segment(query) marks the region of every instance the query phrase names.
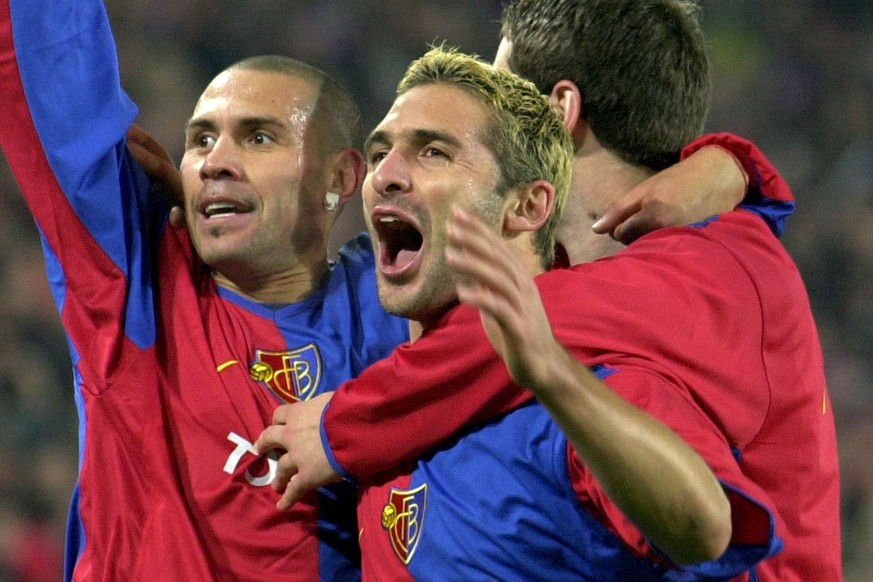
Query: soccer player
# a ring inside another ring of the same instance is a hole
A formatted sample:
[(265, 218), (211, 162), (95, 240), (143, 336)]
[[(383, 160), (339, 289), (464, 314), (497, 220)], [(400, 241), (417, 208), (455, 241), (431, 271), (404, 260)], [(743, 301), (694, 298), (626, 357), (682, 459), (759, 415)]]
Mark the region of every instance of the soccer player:
[[(705, 463), (683, 439), (618, 394), (642, 404), (643, 381), (655, 372), (628, 358), (604, 358), (595, 375), (579, 364), (577, 379), (591, 396), (584, 421), (600, 436), (569, 442), (543, 406), (532, 403), (435, 447), (410, 464), (404, 464), (364, 480), (358, 508), (364, 577), (376, 580), (537, 579), (547, 572), (550, 580), (616, 580), (687, 579), (701, 574), (725, 578), (738, 575), (778, 549), (764, 495), (742, 475), (719, 431), (691, 415), (683, 435), (704, 455)], [(467, 394), (475, 400), (485, 384), (498, 399), (513, 391), (506, 369), (486, 341), (476, 310), (457, 306), (457, 281), (445, 256), (453, 205), (480, 219), (528, 279), (551, 265), (557, 216), (544, 217), (552, 189), (558, 214), (568, 185), (569, 150), (556, 150), (554, 143), (562, 120), (536, 88), (512, 75), (456, 53), (435, 49), (413, 64), (401, 82), (394, 105), (367, 141), (368, 176), (364, 185), (365, 209), (376, 249), (380, 300), (387, 309), (420, 322), (422, 335), (338, 390), (346, 398), (340, 415), (358, 425), (351, 399), (364, 407), (389, 393), (392, 404), (408, 409), (402, 393), (420, 396), (422, 384), (452, 392), (459, 408), (467, 408)], [(555, 331), (576, 357), (597, 357), (576, 330), (587, 307), (569, 300), (579, 286), (557, 269), (562, 278), (542, 289), (564, 314)], [(294, 406), (277, 409), (275, 426), (266, 429), (256, 445), (259, 451), (277, 447), (294, 452), (281, 457), (276, 481), (281, 490), (293, 472), (295, 459), (313, 454), (307, 443), (288, 439), (283, 423)], [(697, 413), (681, 396), (667, 393), (647, 408), (670, 419)], [(431, 415), (427, 403), (419, 400), (418, 431), (441, 433), (446, 411)], [(377, 447), (390, 456), (395, 445), (389, 425)], [(599, 380), (620, 377), (615, 393)], [(774, 239), (762, 221), (750, 215), (766, 238)], [(325, 423), (331, 447), (333, 434), (345, 434)], [(625, 510), (636, 527), (617, 516)]]
[(48, 273), (73, 356), (76, 400), (81, 418), (80, 472), (69, 521), (67, 578), (78, 581), (195, 580), (358, 580), (359, 556), (354, 519), (354, 491), (347, 486), (316, 492), (290, 514), (275, 513), (276, 493), (269, 487), (276, 461), (255, 454), (252, 444), (278, 404), (311, 398), (354, 376), (409, 336), (407, 321), (385, 314), (376, 297), (372, 248), (366, 237), (354, 239), (331, 265), (327, 260), (328, 232), (342, 207), (357, 191), (364, 174), (359, 110), (348, 93), (320, 71), (288, 58), (256, 58), (240, 62), (218, 75), (203, 92), (188, 123), (182, 173), (188, 231), (168, 226), (168, 209), (154, 196), (125, 144), (125, 135), (138, 111), (120, 88), (113, 40), (101, 1), (2, 0), (0, 8), (0, 95), (0, 141), (44, 240)]
[[(240, 103), (232, 89), (251, 80), (302, 96), (303, 125), (293, 127), (295, 136), (305, 136), (304, 159), (326, 161), (322, 178), (340, 174), (340, 185), (319, 183), (317, 167), (297, 168), (294, 146), (253, 121), (270, 121), (259, 108), (245, 126), (199, 114), (190, 128), (187, 161), (189, 193), (207, 183), (269, 191), (271, 184), (295, 194), (309, 213), (299, 229), (283, 223), (252, 236), (253, 246), (224, 246), (233, 227), (251, 200), (241, 193), (220, 194), (202, 206), (211, 219), (192, 229), (193, 248), (186, 233), (166, 226), (166, 209), (148, 196), (148, 188), (121, 140), (136, 111), (119, 88), (112, 39), (100, 4), (85, 1), (72, 6), (13, 1), (0, 4), (1, 42), (12, 59), (4, 61), (0, 82), (8, 104), (2, 111), (0, 138), (45, 239), (48, 266), (74, 357), (77, 399), (82, 421), (81, 475), (72, 506), (68, 543), (68, 577), (129, 579), (189, 577), (263, 579), (277, 575), (287, 579), (355, 576), (356, 551), (349, 527), (324, 514), (350, 515), (337, 492), (320, 492), (290, 516), (276, 517), (268, 510), (273, 500), (263, 484), (270, 480), (273, 460), (256, 459), (250, 444), (277, 403), (319, 394), (354, 374), (406, 336), (405, 323), (382, 314), (375, 301), (369, 241), (359, 238), (341, 253), (337, 265), (326, 266), (322, 237), (360, 178), (354, 151), (354, 107), (333, 82), (307, 67), (279, 59), (252, 60), (215, 79), (212, 103)], [(327, 134), (340, 138), (333, 146), (315, 128), (324, 126), (322, 118), (306, 119), (307, 78), (328, 112)], [(295, 273), (266, 273), (291, 257)], [(280, 196), (266, 218), (287, 217)], [(277, 155), (275, 166), (257, 161), (261, 155)], [(195, 222), (204, 216), (193, 205), (188, 208)], [(234, 249), (250, 253), (253, 260), (233, 256)], [(212, 258), (206, 263), (196, 254), (199, 247)], [(224, 146), (244, 136), (235, 151)], [(304, 182), (297, 193), (295, 170)]]
[[(775, 531), (784, 541), (784, 551), (757, 567), (756, 576), (770, 580), (840, 579), (839, 532), (839, 488), (833, 418), (827, 401), (820, 347), (802, 281), (786, 252), (741, 210), (693, 228), (650, 235), (609, 259), (577, 267), (563, 312), (546, 306), (553, 323), (576, 319), (578, 337), (557, 337), (569, 349), (571, 341), (589, 346), (585, 361), (594, 366), (615, 358), (620, 371), (605, 380), (615, 389), (666, 422), (694, 445), (697, 435), (713, 429), (735, 456), (737, 465), (778, 508), (773, 515)], [(653, 27), (652, 15), (691, 7), (683, 2), (596, 2), (534, 0), (514, 2), (503, 17), (505, 38), (497, 62), (534, 79), (562, 110), (576, 141), (573, 190), (558, 237), (573, 264), (592, 258), (584, 241), (592, 219), (624, 191), (654, 170), (651, 154), (673, 150), (656, 139), (679, 123), (689, 124), (684, 131), (694, 131), (705, 109), (677, 103), (651, 71), (665, 72), (673, 83), (684, 84), (678, 56), (656, 47), (677, 27)], [(480, 391), (486, 368), (473, 356), (476, 344), (471, 331), (464, 337), (461, 355), (447, 339), (443, 351), (416, 383), (400, 372), (379, 382), (342, 389), (323, 416), (318, 405), (282, 408), (276, 415), (285, 426), (287, 446), (309, 443), (306, 459), (291, 450), (279, 475), (300, 471), (286, 491), (285, 506), (308, 484), (329, 478), (330, 470), (314, 461), (321, 445), (337, 471), (365, 481), (446, 441), (460, 424), (482, 421), (511, 397), (504, 392)], [(791, 194), (774, 173), (750, 172), (752, 187), (770, 185), (770, 200), (751, 195), (743, 207), (756, 211), (778, 233)], [(638, 556), (652, 551), (601, 493), (597, 513)], [(677, 30), (699, 35), (696, 22), (685, 17)], [(661, 399), (671, 394), (681, 399), (673, 412)], [(640, 367), (650, 375), (634, 385), (633, 367)], [(645, 104), (650, 95), (659, 95), (658, 108)], [(749, 146), (749, 159), (760, 160), (758, 151)], [(412, 347), (397, 362), (409, 363)], [(540, 276), (538, 283), (562, 274)], [(697, 121), (684, 119), (696, 110)], [(620, 127), (631, 136), (617, 135)]]

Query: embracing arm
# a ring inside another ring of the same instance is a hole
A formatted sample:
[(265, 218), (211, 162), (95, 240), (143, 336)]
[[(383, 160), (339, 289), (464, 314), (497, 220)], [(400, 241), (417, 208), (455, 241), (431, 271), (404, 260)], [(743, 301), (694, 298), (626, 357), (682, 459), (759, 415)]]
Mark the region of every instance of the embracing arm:
[(686, 146), (681, 153), (680, 162), (656, 174), (638, 185), (614, 203), (594, 227), (594, 231), (601, 234), (609, 233), (616, 239), (628, 244), (642, 235), (662, 227), (685, 225), (701, 221), (713, 215), (733, 210), (739, 205), (761, 216), (777, 236), (781, 235), (785, 220), (794, 211), (794, 198), (789, 186), (759, 148), (750, 141), (729, 133), (715, 133), (702, 136)]
[(274, 412), (273, 425), (265, 429), (255, 445), (260, 454), (272, 449), (281, 449), (274, 488), (283, 493), (279, 508), (289, 507), (308, 491), (342, 477), (366, 481), (403, 463), (412, 461), (468, 426), (491, 418), (533, 399), (533, 394), (515, 385), (484, 335), (477, 311), (460, 305), (447, 314), (443, 322), (413, 343), (400, 346), (387, 358), (371, 365), (356, 378), (341, 385), (329, 398), (284, 405)]

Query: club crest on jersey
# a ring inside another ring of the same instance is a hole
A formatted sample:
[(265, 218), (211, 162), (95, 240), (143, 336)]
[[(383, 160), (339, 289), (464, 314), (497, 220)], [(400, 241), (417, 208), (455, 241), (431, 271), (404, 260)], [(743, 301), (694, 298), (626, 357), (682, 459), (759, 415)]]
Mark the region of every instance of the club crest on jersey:
[(250, 367), (250, 376), (256, 381), (263, 382), (281, 399), (290, 403), (312, 399), (320, 382), (322, 367), (322, 362), (319, 350), (315, 344), (310, 344), (294, 350), (277, 352), (270, 351), (256, 350), (255, 361)]
[(419, 541), (424, 523), (427, 501), (427, 484), (423, 484), (412, 490), (399, 490), (392, 487), (388, 502), (382, 509), (382, 525), (387, 531), (394, 552), (403, 563), (408, 565), (412, 558)]

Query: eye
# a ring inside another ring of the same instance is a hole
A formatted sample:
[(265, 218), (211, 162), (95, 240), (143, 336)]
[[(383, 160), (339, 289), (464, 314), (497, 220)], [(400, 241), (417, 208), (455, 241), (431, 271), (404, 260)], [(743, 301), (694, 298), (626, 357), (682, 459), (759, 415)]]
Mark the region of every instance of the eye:
[(435, 146), (426, 146), (423, 150), (424, 157), (436, 157), (449, 158), (449, 154), (440, 148)]
[(271, 144), (275, 141), (272, 136), (265, 132), (261, 131), (254, 131), (251, 137), (251, 142), (256, 145), (267, 145)]
[(387, 155), (387, 151), (383, 149), (375, 150), (368, 153), (367, 160), (369, 166), (373, 167), (379, 164)]
[(200, 132), (189, 135), (186, 144), (187, 149), (207, 149), (213, 146), (215, 142), (215, 137), (213, 134), (205, 132)]

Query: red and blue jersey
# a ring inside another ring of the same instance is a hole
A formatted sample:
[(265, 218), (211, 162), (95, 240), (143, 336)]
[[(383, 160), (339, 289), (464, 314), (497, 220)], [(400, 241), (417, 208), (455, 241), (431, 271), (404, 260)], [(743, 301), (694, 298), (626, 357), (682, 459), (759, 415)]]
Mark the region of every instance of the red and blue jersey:
[[(603, 518), (604, 506), (589, 494), (592, 479), (544, 407), (532, 402), (473, 431), (419, 460), (411, 472), (367, 487), (359, 504), (359, 523), (365, 581), (528, 580), (613, 582), (667, 580), (729, 580), (779, 548), (772, 534), (773, 524), (767, 511), (744, 498), (732, 500), (734, 507), (745, 507), (755, 524), (743, 528), (745, 538), (736, 540), (720, 560), (677, 569), (646, 547), (644, 552), (624, 541), (636, 533), (632, 526), (622, 524), (623, 531)], [(744, 494), (725, 484), (727, 494), (740, 497)], [(609, 375), (608, 369), (597, 369), (598, 374)]]
[(169, 226), (165, 205), (149, 193), (149, 183), (129, 154), (123, 137), (138, 111), (120, 87), (114, 42), (102, 1), (1, 0), (0, 5), (0, 142), (36, 221), (43, 242), (48, 275), (72, 353), (76, 403), (80, 414), (80, 472), (69, 519), (67, 579), (77, 580), (356, 580), (359, 559), (354, 520), (355, 495), (349, 486), (320, 490), (289, 512), (276, 511), (277, 494), (268, 486), (276, 460), (255, 455), (253, 445), (279, 403), (311, 398), (354, 376), (408, 337), (407, 322), (384, 313), (377, 300), (371, 244), (363, 235), (342, 249), (318, 291), (299, 303), (270, 308), (218, 287), (194, 251), (186, 232)]
[[(531, 400), (533, 396), (514, 385), (484, 335), (477, 311), (464, 306), (452, 310), (441, 323), (336, 391), (321, 424), (331, 462), (367, 484), (358, 510), (365, 569), (376, 580), (405, 575), (450, 579), (453, 565), (463, 568), (470, 550), (504, 557), (472, 578), (500, 577), (507, 566), (555, 574), (553, 561), (529, 562), (537, 556), (564, 555), (566, 548), (552, 534), (572, 524), (580, 553), (592, 558), (583, 542), (596, 537), (604, 553), (586, 571), (567, 565), (583, 579), (608, 579), (603, 572), (625, 572), (648, 560), (654, 578), (684, 580), (729, 578), (779, 581), (840, 580), (839, 482), (833, 416), (829, 404), (818, 337), (803, 283), (790, 257), (758, 216), (740, 209), (698, 225), (666, 229), (647, 235), (612, 257), (540, 275), (536, 280), (557, 339), (580, 361), (609, 373), (603, 380), (622, 397), (668, 425), (700, 454), (722, 483), (732, 506), (733, 539), (723, 559), (694, 568), (656, 568), (666, 563), (610, 501), (565, 442), (545, 430), (517, 442), (499, 428), (519, 414), (540, 417), (527, 408), (492, 419)], [(514, 518), (518, 527), (529, 527), (521, 538), (490, 535), (515, 502), (542, 511), (538, 518)], [(536, 488), (525, 497), (514, 473), (539, 470), (530, 483), (551, 479), (541, 501), (550, 509), (562, 489), (564, 512), (552, 513), (540, 507)], [(416, 516), (414, 529), (403, 525), (391, 529), (395, 515)], [(446, 570), (435, 570), (429, 554), (443, 554)], [(550, 457), (533, 448), (540, 438), (549, 439)], [(522, 421), (514, 430), (534, 430)], [(519, 469), (527, 463), (544, 465), (534, 469)], [(427, 532), (435, 521), (436, 537)], [(524, 556), (523, 567), (512, 557)], [(499, 474), (498, 466), (514, 467)]]
[(684, 159), (706, 146), (716, 146), (728, 151), (743, 169), (748, 180), (745, 196), (739, 206), (760, 216), (776, 236), (781, 236), (784, 230), (786, 219), (796, 210), (793, 194), (788, 184), (755, 144), (738, 136), (727, 133), (704, 134), (683, 148), (680, 158)]

